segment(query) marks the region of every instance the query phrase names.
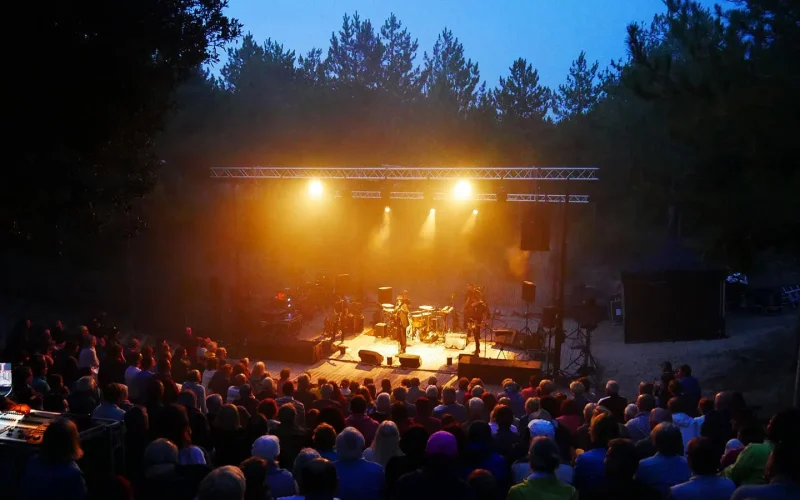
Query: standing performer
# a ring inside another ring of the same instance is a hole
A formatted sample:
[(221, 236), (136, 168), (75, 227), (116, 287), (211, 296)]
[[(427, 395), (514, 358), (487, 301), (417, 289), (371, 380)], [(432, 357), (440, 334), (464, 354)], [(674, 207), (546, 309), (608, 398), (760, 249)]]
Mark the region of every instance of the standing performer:
[(407, 344), (407, 334), (410, 324), (409, 318), (410, 310), (409, 306), (410, 302), (407, 291), (403, 291), (403, 293), (397, 300), (397, 304), (396, 309), (400, 323), (397, 334), (400, 345), (400, 353), (405, 353)]
[(465, 323), (467, 326), (468, 334), (471, 334), (476, 344), (475, 351), (475, 355), (480, 355), (480, 343), (481, 331), (488, 317), (488, 306), (481, 300), (479, 299), (472, 302), (467, 309), (465, 316)]

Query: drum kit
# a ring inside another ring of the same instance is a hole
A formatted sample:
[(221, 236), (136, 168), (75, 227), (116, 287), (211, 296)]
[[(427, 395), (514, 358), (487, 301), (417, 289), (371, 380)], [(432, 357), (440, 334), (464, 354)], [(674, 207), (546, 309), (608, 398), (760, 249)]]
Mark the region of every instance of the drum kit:
[[(422, 305), (417, 309), (411, 310), (408, 317), (410, 328), (408, 331), (409, 340), (413, 340), (417, 339), (423, 342), (429, 343), (433, 343), (442, 338), (447, 330), (447, 315), (452, 313), (454, 307), (448, 306), (440, 308), (429, 305)], [(402, 323), (400, 317), (400, 308), (393, 304), (385, 303), (381, 305), (387, 329), (393, 332), (395, 328), (402, 328)]]

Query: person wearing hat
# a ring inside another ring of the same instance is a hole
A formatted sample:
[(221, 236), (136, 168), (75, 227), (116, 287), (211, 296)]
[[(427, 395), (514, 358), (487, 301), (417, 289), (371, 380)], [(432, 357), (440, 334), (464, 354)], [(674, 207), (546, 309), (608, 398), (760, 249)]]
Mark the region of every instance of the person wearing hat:
[(520, 386), (512, 378), (507, 378), (502, 382), (503, 392), (498, 394), (498, 399), (505, 397), (510, 398), (510, 406), (516, 418), (522, 418), (525, 414), (525, 400), (520, 391)]
[(266, 482), (269, 487), (270, 495), (274, 498), (296, 495), (298, 491), (298, 486), (291, 472), (284, 469), (280, 468), (277, 461), (280, 454), (280, 445), (278, 437), (271, 435), (264, 435), (255, 440), (251, 452), (252, 456), (264, 459), (267, 463), (267, 475)]
[(539, 436), (532, 440), (529, 452), (529, 463), (532, 474), (522, 483), (512, 487), (508, 492), (507, 500), (530, 500), (537, 499), (560, 500), (578, 500), (578, 492), (574, 487), (558, 479), (556, 472), (561, 464), (561, 459), (559, 447), (551, 437)]
[(444, 498), (451, 498), (468, 499), (474, 496), (472, 492), (462, 478), (458, 466), (458, 445), (454, 435), (446, 431), (439, 431), (429, 436), (425, 449), (426, 461), (421, 469), (404, 475), (397, 481), (393, 498), (407, 498), (440, 500)]

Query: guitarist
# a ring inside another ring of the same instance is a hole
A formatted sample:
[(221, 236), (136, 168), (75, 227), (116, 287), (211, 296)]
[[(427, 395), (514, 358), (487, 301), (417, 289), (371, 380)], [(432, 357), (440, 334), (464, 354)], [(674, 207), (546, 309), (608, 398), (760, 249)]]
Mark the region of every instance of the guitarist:
[(407, 332), (410, 327), (410, 301), (408, 297), (408, 292), (404, 290), (401, 296), (397, 300), (396, 309), (400, 323), (397, 334), (400, 345), (400, 353), (405, 353), (407, 345)]

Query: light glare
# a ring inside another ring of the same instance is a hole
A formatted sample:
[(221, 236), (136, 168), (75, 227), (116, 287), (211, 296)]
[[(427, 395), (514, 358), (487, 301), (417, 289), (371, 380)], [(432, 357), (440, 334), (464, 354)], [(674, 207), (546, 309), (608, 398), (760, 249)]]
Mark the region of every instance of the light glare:
[(474, 214), (472, 215), (477, 215), (478, 213), (478, 209), (473, 209), (472, 213)]
[(435, 214), (436, 211), (435, 208), (431, 208), (429, 212), (431, 214)]
[(384, 210), (385, 213), (389, 213), (391, 210), (389, 206), (386, 206)]
[(468, 181), (464, 180), (459, 180), (456, 184), (454, 188), (454, 195), (455, 199), (460, 200), (464, 200), (469, 199), (472, 195), (472, 186)]
[(315, 199), (321, 199), (323, 192), (323, 187), (321, 181), (316, 179), (314, 179), (309, 182), (308, 192), (310, 198)]

